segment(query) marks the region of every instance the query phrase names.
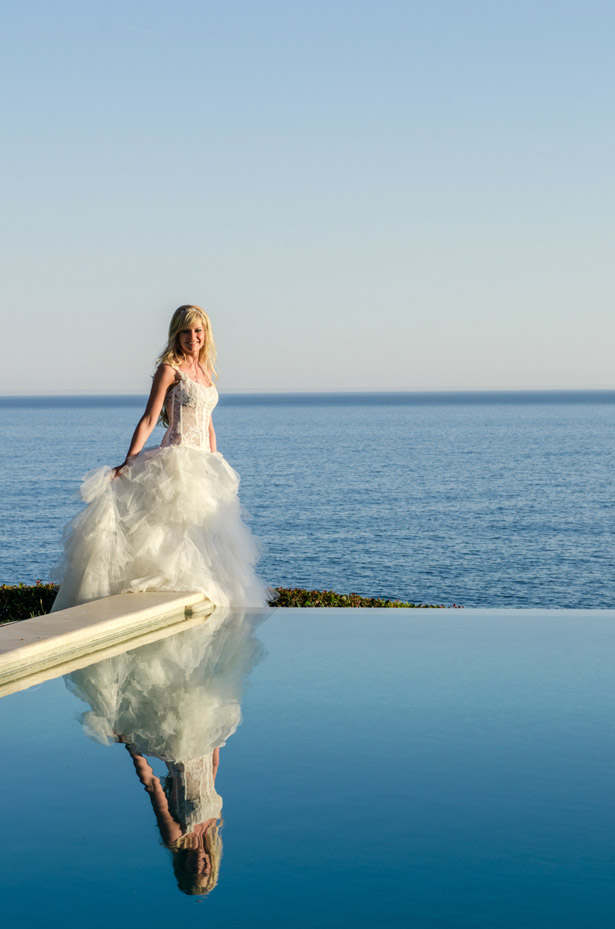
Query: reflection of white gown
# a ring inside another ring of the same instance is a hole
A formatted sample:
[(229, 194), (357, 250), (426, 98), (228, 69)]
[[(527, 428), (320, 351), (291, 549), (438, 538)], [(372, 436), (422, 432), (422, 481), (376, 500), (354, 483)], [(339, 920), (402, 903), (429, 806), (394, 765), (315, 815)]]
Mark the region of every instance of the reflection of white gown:
[(253, 634), (255, 626), (264, 616), (218, 609), (201, 625), (72, 673), (65, 680), (70, 690), (92, 708), (82, 714), (81, 720), (87, 734), (96, 741), (107, 743), (121, 738), (129, 743), (132, 752), (159, 758), (166, 763), (170, 776), (166, 786), (171, 814), (187, 829), (220, 815), (222, 800), (213, 785), (213, 750), (225, 744), (241, 721), (240, 699), (244, 680), (252, 668), (263, 656), (263, 647)]
[(209, 451), (209, 421), (217, 400), (217, 388), (200, 385), (178, 370), (180, 381), (170, 388), (166, 403), (170, 424), (160, 447), (141, 452), (117, 478), (112, 480), (112, 469), (106, 466), (89, 472), (81, 488), (81, 497), (89, 504), (64, 529), (64, 554), (53, 568), (52, 577), (61, 587), (52, 609), (56, 610), (124, 591), (158, 590), (201, 591), (217, 606), (265, 607), (269, 592), (253, 571), (259, 553), (254, 538), (242, 520), (238, 495), (239, 477), (220, 454)]

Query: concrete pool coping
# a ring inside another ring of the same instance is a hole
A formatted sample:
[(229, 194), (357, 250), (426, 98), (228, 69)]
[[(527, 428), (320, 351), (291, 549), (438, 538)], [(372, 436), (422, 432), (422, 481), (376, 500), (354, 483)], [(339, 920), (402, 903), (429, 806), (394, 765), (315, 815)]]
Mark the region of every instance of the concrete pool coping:
[(200, 592), (152, 591), (151, 592), (119, 594), (46, 615), (11, 623), (0, 627), (0, 687), (4, 688), (16, 680), (34, 678), (28, 686), (39, 681), (40, 673), (64, 663), (78, 661), (81, 657), (94, 654), (143, 637), (186, 621), (189, 617), (196, 617), (200, 621), (214, 609), (213, 605)]
[[(0, 626), (0, 697), (22, 690), (103, 659), (162, 638), (205, 621), (215, 608), (201, 593), (151, 591), (116, 595), (58, 612)], [(579, 615), (596, 617), (615, 623), (615, 610), (611, 608), (582, 610), (573, 608), (483, 608), (407, 609), (408, 619), (429, 619), (433, 622), (450, 614), (461, 624), (474, 618), (488, 616), (494, 620), (521, 616), (538, 620), (568, 619)], [(343, 607), (319, 608), (290, 607), (282, 610), (288, 617), (325, 612), (330, 616), (351, 614), (357, 612), (399, 614), (400, 610)]]

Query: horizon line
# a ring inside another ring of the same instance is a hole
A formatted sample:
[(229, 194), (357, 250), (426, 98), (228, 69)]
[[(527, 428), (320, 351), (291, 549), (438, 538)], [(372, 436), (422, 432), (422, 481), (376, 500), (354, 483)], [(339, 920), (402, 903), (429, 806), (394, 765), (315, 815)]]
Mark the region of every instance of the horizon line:
[[(284, 390), (230, 389), (223, 391), (223, 396), (287, 396), (291, 395), (302, 396), (397, 394), (504, 394), (529, 393), (615, 393), (615, 386), (608, 387), (442, 387), (420, 388), (378, 388), (367, 390), (356, 388), (337, 388), (312, 390), (302, 389)], [(20, 393), (0, 394), (0, 400), (19, 399), (41, 399), (91, 397), (129, 397), (140, 398), (147, 397), (147, 392), (125, 391), (104, 392), (100, 390), (87, 392), (76, 391), (68, 392), (30, 393)]]

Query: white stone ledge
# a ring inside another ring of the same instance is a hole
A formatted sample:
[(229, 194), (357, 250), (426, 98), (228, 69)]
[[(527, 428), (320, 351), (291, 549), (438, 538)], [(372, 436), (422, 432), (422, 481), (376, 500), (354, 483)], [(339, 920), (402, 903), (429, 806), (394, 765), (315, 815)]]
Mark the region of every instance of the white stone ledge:
[(180, 623), (196, 612), (204, 615), (213, 609), (212, 604), (200, 593), (153, 591), (149, 592), (120, 594), (47, 615), (9, 624), (0, 627), (0, 685), (6, 684), (20, 678), (29, 677), (43, 670), (142, 636), (150, 632)]

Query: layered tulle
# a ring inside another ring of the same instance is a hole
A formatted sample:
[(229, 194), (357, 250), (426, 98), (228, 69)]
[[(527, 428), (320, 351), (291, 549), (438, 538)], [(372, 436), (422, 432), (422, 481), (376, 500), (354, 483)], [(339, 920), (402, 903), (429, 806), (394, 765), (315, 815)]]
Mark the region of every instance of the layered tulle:
[(74, 672), (65, 678), (66, 686), (89, 707), (80, 718), (88, 737), (105, 744), (120, 740), (128, 744), (131, 752), (158, 758), (166, 763), (171, 777), (168, 783), (170, 806), (176, 818), (188, 827), (218, 815), (223, 802), (215, 789), (212, 764), (212, 752), (226, 743), (241, 722), (241, 695), (247, 676), (264, 655), (264, 647), (254, 633), (267, 614), (217, 609), (201, 625)]
[(115, 479), (110, 467), (97, 468), (87, 474), (81, 488), (81, 497), (88, 505), (66, 527), (64, 533), (64, 554), (54, 567), (52, 577), (61, 587), (53, 609), (57, 610), (121, 592), (153, 590), (200, 591), (213, 603), (220, 606), (259, 607), (266, 605), (271, 593), (256, 575), (254, 568), (259, 552), (256, 541), (242, 519), (238, 495), (239, 477), (221, 455), (185, 446), (171, 446), (148, 450), (140, 455)]

